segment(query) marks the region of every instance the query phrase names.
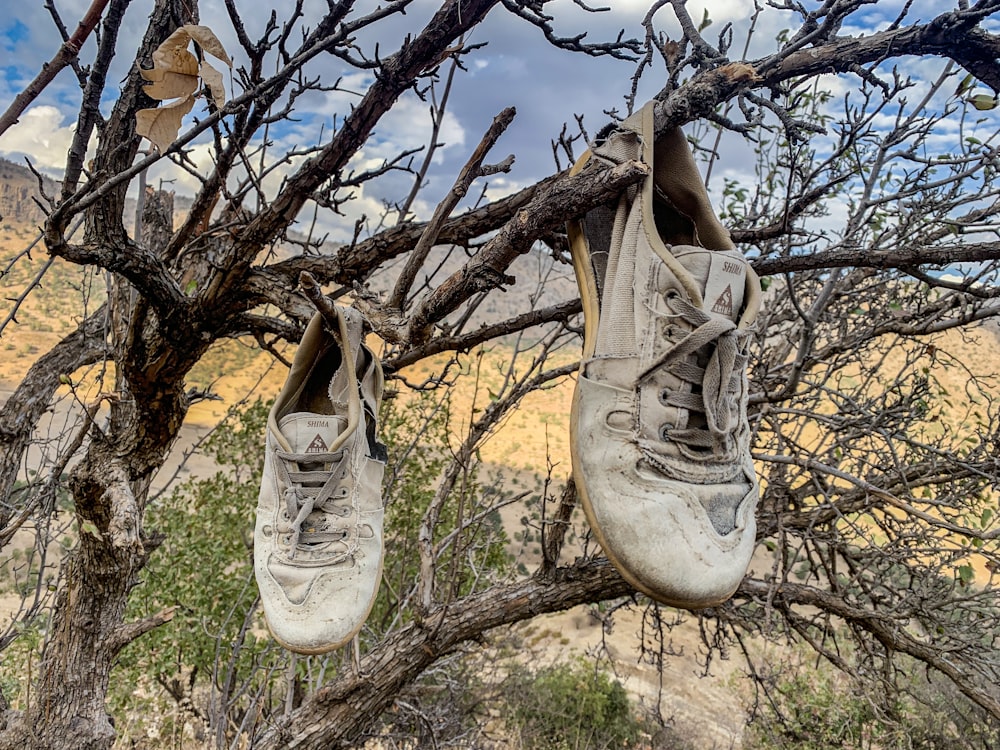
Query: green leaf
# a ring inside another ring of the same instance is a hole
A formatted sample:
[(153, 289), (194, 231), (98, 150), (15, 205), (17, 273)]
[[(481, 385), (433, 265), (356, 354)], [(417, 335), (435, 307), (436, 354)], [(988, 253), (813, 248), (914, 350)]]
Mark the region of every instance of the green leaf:
[(973, 96), (969, 97), (968, 101), (972, 104), (975, 109), (982, 111), (991, 110), (997, 107), (998, 103), (997, 97), (986, 94), (978, 94)]
[(958, 569), (960, 585), (967, 586), (972, 583), (974, 576), (974, 570), (971, 565), (966, 564), (959, 567)]
[(972, 74), (968, 74), (961, 82), (955, 92), (955, 96), (961, 96), (971, 89), (975, 79)]

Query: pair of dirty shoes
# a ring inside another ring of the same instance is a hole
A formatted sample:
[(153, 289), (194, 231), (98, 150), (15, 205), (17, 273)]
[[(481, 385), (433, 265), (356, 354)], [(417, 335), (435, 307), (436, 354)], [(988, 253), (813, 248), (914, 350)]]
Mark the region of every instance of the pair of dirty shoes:
[[(594, 159), (611, 165), (637, 159), (652, 168), (647, 180), (567, 226), (584, 312), (584, 350), (571, 412), (571, 452), (577, 488), (588, 522), (609, 559), (631, 585), (660, 602), (693, 610), (719, 604), (732, 596), (746, 572), (755, 543), (755, 508), (759, 490), (750, 456), (746, 374), (748, 333), (760, 305), (760, 283), (714, 214), (684, 135), (675, 128), (655, 138), (652, 103), (624, 122), (572, 168), (579, 173)], [(386, 453), (375, 437), (376, 415), (384, 384), (378, 360), (362, 341), (362, 317), (350, 308), (337, 308), (337, 331), (328, 332), (317, 314), (306, 330), (287, 379), (268, 420), (265, 466), (258, 508), (254, 550), (256, 573), (268, 626), (279, 643), (300, 653), (321, 653), (345, 644), (359, 631), (373, 605), (381, 575), (383, 506), (379, 495)]]

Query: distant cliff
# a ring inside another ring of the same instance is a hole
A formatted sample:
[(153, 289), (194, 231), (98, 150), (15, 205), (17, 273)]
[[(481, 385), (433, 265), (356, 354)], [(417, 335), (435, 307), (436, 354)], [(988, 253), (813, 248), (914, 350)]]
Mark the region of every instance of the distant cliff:
[[(38, 179), (28, 168), (5, 159), (0, 158), (0, 221), (6, 224), (37, 226), (43, 222), (44, 214), (35, 199), (41, 200)], [(48, 178), (43, 178), (44, 192), (52, 198), (58, 195), (58, 183)]]
[[(40, 197), (38, 178), (26, 167), (6, 159), (0, 158), (0, 225), (9, 225), (34, 228), (40, 227), (44, 219), (44, 215), (36, 200), (37, 199), (44, 205), (45, 201)], [(190, 208), (192, 201), (189, 196), (175, 196), (173, 200), (175, 222), (185, 215)], [(59, 183), (47, 177), (42, 177), (44, 193), (50, 197), (58, 197), (60, 190)], [(131, 230), (136, 207), (134, 199), (128, 198), (125, 203), (126, 229)]]

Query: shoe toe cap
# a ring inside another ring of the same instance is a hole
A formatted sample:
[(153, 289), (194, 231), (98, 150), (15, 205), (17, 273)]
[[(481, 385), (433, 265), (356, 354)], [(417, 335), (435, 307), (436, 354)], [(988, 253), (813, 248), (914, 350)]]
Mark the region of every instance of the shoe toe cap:
[(300, 568), (281, 559), (279, 555), (269, 554), (257, 562), (257, 579), (266, 620), (273, 637), (286, 648), (300, 653), (315, 654), (327, 652), (346, 644), (362, 627), (375, 601), (381, 574), (381, 555), (360, 555), (320, 568)]
[(755, 544), (755, 523), (752, 515), (745, 517), (726, 534), (720, 534), (699, 497), (685, 483), (662, 481), (651, 487), (638, 483), (620, 482), (613, 486), (589, 486), (584, 505), (605, 551), (627, 579), (641, 591), (664, 603), (693, 609), (715, 605), (730, 597), (745, 575)]
[(627, 580), (643, 592), (664, 603), (691, 609), (716, 605), (730, 597), (744, 577), (755, 546), (757, 486), (747, 479), (724, 484), (697, 484), (670, 479), (648, 466), (636, 443), (627, 436), (603, 434), (598, 441), (591, 437), (576, 435), (573, 453), (574, 472), (586, 515), (605, 552)]

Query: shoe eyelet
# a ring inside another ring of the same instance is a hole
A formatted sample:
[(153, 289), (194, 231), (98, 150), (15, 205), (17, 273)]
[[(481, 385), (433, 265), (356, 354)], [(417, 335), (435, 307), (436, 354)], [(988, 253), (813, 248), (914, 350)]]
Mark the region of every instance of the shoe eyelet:
[(668, 400), (670, 395), (669, 390), (665, 389), (660, 389), (658, 393), (658, 399), (661, 405), (665, 406), (669, 406)]
[(660, 426), (659, 432), (659, 436), (662, 441), (666, 442), (670, 440), (670, 432), (673, 428), (673, 425), (669, 424), (664, 424)]
[(261, 530), (262, 535), (266, 537), (271, 537), (273, 533), (273, 527), (269, 525), (264, 525)]

